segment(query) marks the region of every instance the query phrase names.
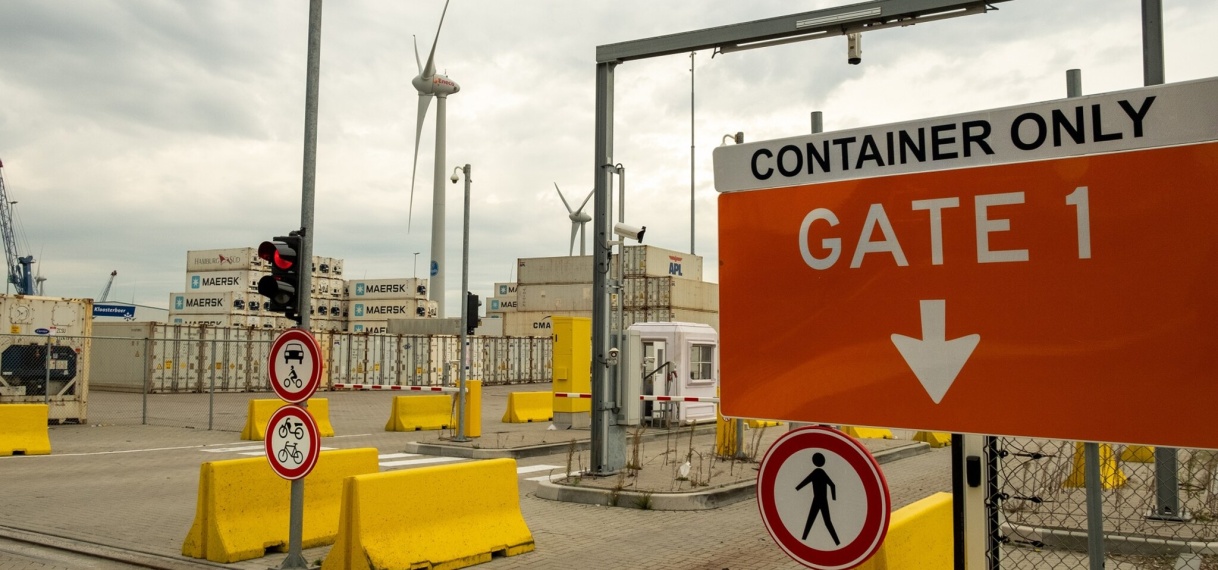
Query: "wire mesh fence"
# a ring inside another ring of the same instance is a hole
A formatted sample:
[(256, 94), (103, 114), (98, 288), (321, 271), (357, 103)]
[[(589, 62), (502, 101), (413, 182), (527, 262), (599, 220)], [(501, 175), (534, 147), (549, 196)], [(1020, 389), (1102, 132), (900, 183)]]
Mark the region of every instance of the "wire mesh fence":
[(1100, 493), (1103, 529), (1104, 568), (1189, 569), (1218, 569), (1218, 451), (1190, 449), (1159, 450), (1158, 458), (1152, 447), (1099, 444), (1099, 490), (1087, 486), (1083, 443), (1066, 441), (1019, 438), (991, 438), (987, 453), (996, 475), (991, 481), (990, 500), (994, 546), (990, 552), (991, 568), (1012, 569), (1035, 568), (1089, 568), (1087, 492)]
[[(250, 399), (272, 397), (266, 364), (276, 332), (255, 329), (149, 324), (106, 328), (110, 336), (0, 335), (0, 402), (47, 402), (52, 423), (144, 424), (241, 431)], [(316, 333), (323, 357), (322, 391), (341, 384), (420, 386), (456, 384), (459, 337), (338, 333)], [(552, 340), (548, 338), (500, 338), (470, 337), (469, 377), (490, 385), (551, 381)]]

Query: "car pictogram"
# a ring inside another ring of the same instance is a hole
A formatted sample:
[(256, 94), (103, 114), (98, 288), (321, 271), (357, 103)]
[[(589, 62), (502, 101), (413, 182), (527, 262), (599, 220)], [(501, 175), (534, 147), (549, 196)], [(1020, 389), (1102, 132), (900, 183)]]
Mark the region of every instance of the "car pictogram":
[(284, 352), (284, 356), (285, 364), (294, 359), (299, 363), (303, 364), (304, 354), (304, 346), (298, 342), (291, 342), (286, 345)]

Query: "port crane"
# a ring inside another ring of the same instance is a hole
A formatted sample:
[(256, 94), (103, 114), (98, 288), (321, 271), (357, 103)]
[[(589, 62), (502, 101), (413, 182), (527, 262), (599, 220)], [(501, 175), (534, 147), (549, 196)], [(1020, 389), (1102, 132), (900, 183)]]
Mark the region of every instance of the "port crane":
[(9, 199), (3, 178), (3, 162), (0, 160), (0, 232), (2, 236), (7, 262), (7, 281), (15, 286), (17, 294), (24, 295), (35, 295), (35, 289), (34, 278), (32, 270), (34, 259), (32, 255), (24, 256), (19, 255), (16, 244), (12, 211), (12, 206), (16, 202)]
[(105, 302), (108, 298), (110, 291), (117, 274), (117, 270), (112, 270), (108, 281), (101, 294), (97, 300), (97, 302)]

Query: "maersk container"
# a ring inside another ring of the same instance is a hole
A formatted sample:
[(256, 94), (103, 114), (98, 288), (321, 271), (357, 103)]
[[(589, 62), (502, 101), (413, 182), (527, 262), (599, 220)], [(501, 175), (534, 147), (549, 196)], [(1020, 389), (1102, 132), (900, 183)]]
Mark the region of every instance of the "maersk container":
[(624, 273), (626, 277), (651, 276), (668, 276), (701, 281), (703, 273), (703, 258), (695, 255), (660, 248), (648, 245), (625, 246), (623, 256)]
[(569, 256), (565, 257), (527, 258), (518, 259), (517, 279), (520, 286), (531, 284), (570, 284), (591, 283), (593, 275), (593, 256)]
[(492, 296), (503, 299), (507, 298), (514, 297), (517, 290), (517, 283), (494, 283), (494, 293)]
[(256, 292), (259, 280), (264, 276), (270, 275), (269, 271), (241, 270), (226, 270), (222, 271), (204, 271), (186, 272), (186, 292)]
[(352, 321), (365, 320), (387, 320), (391, 318), (427, 318), (430, 309), (429, 302), (425, 300), (415, 299), (403, 299), (397, 300), (390, 299), (386, 300), (347, 300), (347, 319)]
[(346, 291), (348, 299), (352, 301), (363, 299), (427, 299), (428, 280), (423, 278), (394, 278), (392, 279), (374, 279), (352, 280), (346, 282)]
[(202, 250), (187, 251), (186, 269), (187, 273), (194, 272), (236, 270), (270, 271), (269, 264), (258, 257), (256, 247)]
[(554, 312), (579, 311), (591, 311), (593, 302), (592, 289), (592, 284), (560, 284), (549, 283), (521, 285), (517, 290), (518, 310), (527, 312), (546, 311)]
[(86, 423), (89, 385), (89, 364), (92, 352), (92, 300), (12, 295), (0, 295), (0, 327), (9, 334), (0, 338), (0, 403), (48, 403), (48, 420), (53, 423)]
[(692, 309), (702, 311), (718, 311), (719, 284), (671, 277), (647, 277), (646, 282), (646, 307), (671, 307)]
[(263, 328), (265, 318), (256, 315), (225, 313), (216, 313), (212, 314), (170, 314), (168, 324), (173, 325), (214, 327)]
[(488, 313), (516, 312), (519, 308), (518, 304), (517, 295), (513, 294), (507, 298), (493, 297), (487, 300), (484, 304), (487, 308)]
[(198, 314), (239, 314), (246, 315), (250, 314), (250, 309), (247, 303), (247, 299), (262, 301), (260, 297), (248, 292), (227, 292), (183, 293), (171, 293), (169, 299), (170, 323), (174, 317), (183, 315)]
[(388, 332), (388, 320), (374, 320), (347, 321), (345, 332), (354, 333), (373, 334), (371, 333), (383, 334)]

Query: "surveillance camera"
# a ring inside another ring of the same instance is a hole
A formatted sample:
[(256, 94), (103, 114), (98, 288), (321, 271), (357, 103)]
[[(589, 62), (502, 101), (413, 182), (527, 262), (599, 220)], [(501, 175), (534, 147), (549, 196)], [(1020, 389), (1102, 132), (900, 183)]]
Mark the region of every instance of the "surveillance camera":
[(646, 230), (646, 226), (638, 228), (622, 223), (618, 223), (614, 225), (614, 233), (620, 237), (625, 238), (633, 239), (641, 243)]
[(620, 352), (618, 348), (614, 347), (609, 349), (609, 356), (611, 359), (615, 359), (619, 356), (619, 352)]
[(455, 173), (454, 172), (450, 178), (451, 182), (454, 184), (458, 183), (459, 180), (459, 176)]
[(861, 33), (852, 33), (847, 35), (848, 41), (848, 63), (852, 65), (858, 65), (862, 61)]

